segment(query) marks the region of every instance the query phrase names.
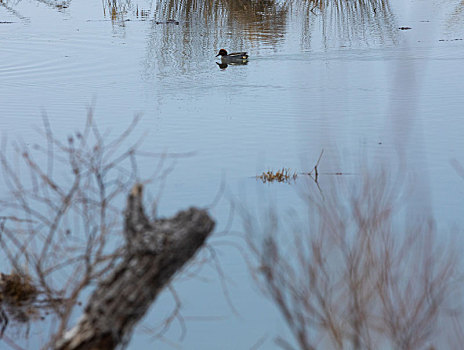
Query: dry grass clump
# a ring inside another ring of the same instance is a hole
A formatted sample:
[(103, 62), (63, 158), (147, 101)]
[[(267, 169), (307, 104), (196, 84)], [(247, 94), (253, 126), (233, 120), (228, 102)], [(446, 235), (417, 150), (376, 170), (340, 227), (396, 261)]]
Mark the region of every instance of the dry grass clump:
[(29, 321), (31, 317), (38, 314), (36, 307), (34, 305), (37, 299), (39, 292), (29, 275), (16, 272), (8, 274), (0, 273), (0, 339), (3, 335), (9, 322), (9, 316), (14, 320), (18, 322), (24, 323)]
[(264, 172), (260, 175), (257, 176), (257, 179), (260, 179), (263, 183), (270, 182), (278, 182), (289, 183), (297, 178), (297, 174), (296, 172), (292, 172), (290, 169), (286, 168), (281, 168), (283, 169), (275, 171), (270, 170), (266, 172)]
[(27, 275), (14, 272), (11, 274), (6, 274), (0, 273), (0, 297), (3, 303), (6, 303), (19, 306), (25, 303), (35, 299), (38, 293), (37, 289), (32, 283), (31, 277)]
[[(270, 182), (280, 182), (289, 183), (295, 180), (298, 176), (298, 172), (293, 172), (288, 168), (283, 168), (275, 172), (271, 170), (264, 172), (260, 175), (256, 176), (256, 178), (262, 180), (263, 183)], [(309, 176), (313, 179), (316, 184), (318, 183), (318, 176), (319, 174), (318, 167), (323, 155), (324, 150), (322, 150), (317, 161), (315, 165), (311, 171), (307, 173), (300, 173), (300, 174)]]

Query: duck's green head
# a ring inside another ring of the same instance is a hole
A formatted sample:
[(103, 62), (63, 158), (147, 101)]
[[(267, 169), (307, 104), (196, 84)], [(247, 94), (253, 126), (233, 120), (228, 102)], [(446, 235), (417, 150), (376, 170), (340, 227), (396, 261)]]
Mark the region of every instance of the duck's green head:
[(217, 53), (216, 57), (221, 56), (227, 56), (228, 54), (226, 50), (224, 49), (220, 49), (218, 55)]

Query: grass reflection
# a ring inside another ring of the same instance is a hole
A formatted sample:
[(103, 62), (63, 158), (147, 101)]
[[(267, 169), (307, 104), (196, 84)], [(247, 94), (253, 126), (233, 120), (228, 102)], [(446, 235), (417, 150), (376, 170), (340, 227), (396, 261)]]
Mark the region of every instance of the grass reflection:
[[(227, 25), (231, 31), (239, 32), (252, 41), (257, 39), (278, 40), (284, 35), (289, 21), (303, 21), (302, 37), (309, 38), (315, 24), (319, 22), (322, 26), (323, 41), (327, 42), (335, 38), (345, 45), (350, 45), (352, 41), (359, 40), (369, 42), (373, 40), (382, 42), (394, 40), (396, 32), (396, 26), (388, 0), (359, 0), (353, 1), (331, 0), (291, 0), (285, 1), (263, 0), (252, 1), (212, 0), (205, 1), (191, 0), (170, 0), (162, 1), (156, 5), (156, 15), (165, 18), (179, 17), (186, 21), (197, 20), (202, 20), (222, 26)], [(289, 14), (293, 14), (291, 20)]]
[[(301, 47), (305, 50), (310, 50), (315, 47), (344, 46), (358, 45), (365, 46), (395, 42), (397, 33), (394, 17), (387, 0), (358, 0), (350, 2), (335, 0), (314, 1), (300, 0), (279, 1), (275, 0), (240, 1), (224, 0), (161, 0), (143, 11), (150, 12), (150, 18), (153, 22), (148, 41), (148, 50), (145, 62), (146, 76), (168, 74), (159, 70), (174, 69), (177, 73), (190, 72), (198, 62), (212, 60), (218, 49), (223, 48), (233, 51), (249, 51), (251, 60), (263, 51), (281, 51), (288, 36), (301, 37)], [(181, 23), (177, 28), (167, 24), (157, 25), (156, 22), (162, 22), (173, 18)], [(314, 44), (315, 35), (320, 41)]]
[(273, 0), (239, 1), (225, 0), (163, 0), (148, 4), (138, 3), (131, 4), (131, 0), (109, 0), (104, 3), (106, 17), (110, 15), (113, 20), (121, 19), (123, 14), (127, 13), (128, 9), (132, 7), (132, 14), (140, 18), (140, 14), (150, 15), (154, 21), (165, 21), (169, 19), (175, 19), (193, 26), (199, 23), (209, 26), (213, 25), (219, 28), (226, 28), (228, 34), (235, 36), (239, 35), (247, 41), (249, 46), (254, 47), (258, 43), (263, 41), (270, 46), (278, 44), (282, 40), (290, 24), (294, 22), (302, 22), (301, 36), (305, 47), (309, 49), (311, 33), (318, 23), (322, 28), (322, 34), (325, 47), (333, 39), (339, 40), (341, 46), (349, 46), (354, 41), (383, 43), (395, 40), (397, 27), (388, 0), (357, 0), (353, 1), (331, 0), (293, 0), (281, 1)]
[(35, 0), (46, 5), (52, 8), (57, 8), (55, 9), (61, 10), (65, 9), (69, 7), (71, 3), (71, 0), (58, 1), (48, 0)]
[(315, 25), (318, 24), (321, 31), (323, 44), (327, 48), (331, 43), (335, 42), (342, 46), (349, 46), (356, 42), (363, 43), (367, 45), (376, 44), (395, 43), (397, 34), (395, 19), (388, 0), (357, 0), (353, 1), (333, 0), (314, 0), (308, 1), (294, 0), (290, 0), (292, 4), (292, 12), (295, 16), (302, 12), (306, 15), (303, 18), (302, 34), (302, 38), (307, 40), (303, 41), (305, 48), (310, 49), (310, 44), (311, 32), (315, 29)]
[(251, 43), (263, 40), (272, 45), (276, 45), (282, 38), (285, 31), (285, 27), (288, 16), (288, 5), (285, 3), (280, 3), (274, 0), (260, 0), (254, 1), (210, 0), (205, 1), (191, 0), (167, 0), (158, 2), (155, 8), (154, 14), (157, 20), (162, 19), (175, 18), (185, 22), (189, 22), (191, 27), (199, 24), (221, 28), (226, 28), (228, 34), (234, 36), (238, 35), (245, 40)]
[[(450, 33), (455, 33), (460, 29), (462, 30), (462, 20), (464, 13), (464, 1), (462, 0), (460, 2), (456, 4), (456, 6), (453, 11), (450, 15), (447, 21), (447, 28)], [(462, 34), (461, 30), (460, 34)]]
[(14, 2), (6, 0), (0, 0), (0, 6), (3, 8), (10, 14), (14, 17), (15, 17), (21, 20), (25, 20), (26, 18), (23, 16), (16, 10), (15, 10), (14, 6), (17, 5), (18, 1), (14, 1)]
[[(1, 7), (5, 8), (8, 12), (12, 14), (16, 17), (20, 19), (25, 19), (25, 17), (14, 8), (21, 3), (21, 0), (13, 0), (15, 1), (7, 0), (0, 0), (0, 7)], [(36, 0), (37, 2), (45, 5), (48, 7), (56, 9), (60, 11), (62, 11), (70, 6), (72, 0), (52, 1), (54, 0)]]
[[(154, 2), (150, 0), (102, 0), (103, 16), (123, 25), (127, 19), (136, 18), (161, 22), (171, 19), (179, 20), (186, 31), (199, 26), (214, 26), (214, 30), (208, 30), (209, 34), (217, 32), (218, 37), (215, 41), (228, 40), (233, 49), (248, 49), (262, 45), (275, 49), (283, 40), (289, 28), (296, 23), (301, 26), (300, 33), (303, 47), (307, 49), (311, 47), (312, 32), (317, 28), (322, 28), (322, 39), (326, 47), (336, 38), (341, 46), (349, 46), (355, 41), (370, 43), (382, 43), (395, 40), (397, 27), (388, 0), (356, 0), (352, 1), (334, 0), (231, 0), (162, 0)], [(73, 5), (71, 0), (55, 1), (51, 0), (35, 0), (38, 2), (62, 11)], [(1, 0), (0, 5), (12, 12), (19, 2), (8, 0)], [(241, 40), (247, 44), (242, 46), (237, 40)], [(225, 45), (216, 45), (216, 50)]]
[(104, 16), (110, 16), (112, 21), (118, 21), (118, 20), (123, 22), (127, 13), (133, 8), (132, 4), (130, 0), (123, 1), (113, 0), (102, 0), (102, 4)]

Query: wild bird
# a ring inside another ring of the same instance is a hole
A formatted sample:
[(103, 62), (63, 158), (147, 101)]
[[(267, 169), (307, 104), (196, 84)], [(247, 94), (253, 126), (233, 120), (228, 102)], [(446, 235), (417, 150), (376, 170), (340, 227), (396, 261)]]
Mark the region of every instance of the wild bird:
[(224, 49), (220, 49), (218, 55), (217, 53), (216, 57), (221, 56), (221, 62), (224, 64), (246, 64), (247, 62), (248, 57), (247, 52), (236, 52), (228, 54), (228, 52)]

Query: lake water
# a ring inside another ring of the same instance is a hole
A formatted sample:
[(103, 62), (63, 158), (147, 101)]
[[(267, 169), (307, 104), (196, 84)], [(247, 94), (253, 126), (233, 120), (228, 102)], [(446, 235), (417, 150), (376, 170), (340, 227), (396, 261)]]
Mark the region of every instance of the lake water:
[[(364, 173), (363, 164), (384, 164), (395, 173), (401, 172), (416, 185), (412, 201), (432, 212), (443, 227), (463, 224), (464, 183), (449, 162), (454, 159), (464, 165), (464, 137), (462, 85), (464, 81), (464, 24), (461, 16), (464, 4), (458, 1), (430, 2), (416, 0), (368, 1), (322, 1), (320, 9), (309, 2), (293, 0), (286, 3), (262, 1), (244, 8), (232, 1), (98, 2), (8, 1), (0, 2), (0, 132), (10, 140), (21, 138), (27, 145), (42, 141), (34, 129), (41, 126), (43, 112), (47, 115), (56, 135), (64, 138), (84, 125), (88, 106), (92, 107), (99, 126), (116, 134), (126, 128), (136, 114), (143, 115), (133, 139), (145, 135), (141, 150), (191, 155), (178, 159), (164, 186), (158, 209), (161, 215), (170, 215), (191, 205), (207, 206), (212, 203), (222, 184), (226, 185), (221, 201), (210, 210), (216, 220), (218, 234), (211, 239), (227, 276), (230, 298), (238, 314), (233, 313), (213, 268), (206, 268), (201, 278), (182, 278), (176, 285), (182, 300), (187, 332), (182, 342), (178, 339), (181, 327), (175, 323), (166, 335), (167, 341), (152, 340), (143, 328), (157, 323), (172, 304), (172, 297), (164, 295), (139, 327), (129, 348), (249, 349), (265, 335), (265, 348), (274, 348), (273, 336), (287, 334), (284, 323), (273, 306), (258, 293), (240, 253), (234, 246), (247, 246), (240, 236), (240, 219), (236, 215), (231, 233), (220, 234), (227, 226), (232, 200), (245, 201), (251, 209), (260, 212), (273, 200), (290, 207), (298, 207), (298, 187), (285, 184), (263, 184), (254, 177), (269, 169), (290, 168), (297, 171), (310, 171), (324, 149), (319, 172)], [(248, 51), (250, 63), (221, 69), (215, 56), (220, 47), (232, 51)], [(178, 20), (179, 24), (155, 24), (171, 18)], [(322, 186), (330, 175), (321, 175)], [(140, 164), (148, 172), (151, 164)]]

